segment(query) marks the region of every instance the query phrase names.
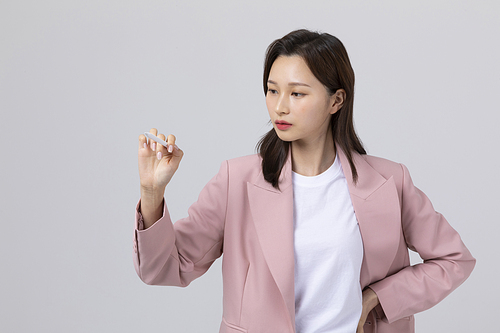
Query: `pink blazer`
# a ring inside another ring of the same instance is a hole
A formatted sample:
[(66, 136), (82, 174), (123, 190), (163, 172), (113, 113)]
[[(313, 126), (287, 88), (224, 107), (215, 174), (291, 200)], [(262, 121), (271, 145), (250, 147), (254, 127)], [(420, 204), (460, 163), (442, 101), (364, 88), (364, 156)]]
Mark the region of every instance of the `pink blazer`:
[[(163, 217), (148, 229), (142, 230), (142, 215), (137, 210), (134, 246), (134, 264), (138, 275), (145, 284), (187, 286), (191, 281), (205, 273), (214, 261), (224, 253), (222, 265), (223, 283), (223, 316), (220, 328), (220, 333), (295, 332), (293, 222), (293, 195), (290, 154), (280, 177), (280, 191), (274, 188), (263, 179), (261, 168), (261, 159), (257, 154), (224, 161), (219, 172), (202, 190), (197, 201), (189, 208), (187, 217), (172, 224), (165, 204)], [(351, 198), (362, 236), (364, 251), (360, 280), (361, 288), (369, 287), (375, 291), (381, 303), (370, 314), (364, 327), (365, 332), (396, 333), (414, 332), (414, 314), (432, 307), (460, 285), (470, 274), (475, 264), (475, 260), (462, 242), (460, 237), (441, 214), (437, 213), (424, 193), (414, 187), (406, 166), (373, 156), (354, 154), (354, 160), (359, 177), (356, 186), (352, 181), (351, 170), (344, 152), (339, 149), (338, 155), (347, 180)], [(408, 248), (418, 252), (425, 263), (410, 266)]]

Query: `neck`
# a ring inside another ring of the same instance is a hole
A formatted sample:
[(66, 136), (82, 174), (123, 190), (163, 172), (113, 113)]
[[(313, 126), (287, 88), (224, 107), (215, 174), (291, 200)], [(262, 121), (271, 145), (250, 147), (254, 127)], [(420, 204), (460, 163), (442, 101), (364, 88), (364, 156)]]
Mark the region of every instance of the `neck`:
[(320, 174), (327, 170), (333, 163), (336, 155), (336, 151), (331, 132), (329, 130), (328, 133), (324, 138), (319, 138), (316, 140), (308, 142), (296, 141), (291, 142), (292, 164), (292, 170), (300, 175), (309, 176), (315, 176)]

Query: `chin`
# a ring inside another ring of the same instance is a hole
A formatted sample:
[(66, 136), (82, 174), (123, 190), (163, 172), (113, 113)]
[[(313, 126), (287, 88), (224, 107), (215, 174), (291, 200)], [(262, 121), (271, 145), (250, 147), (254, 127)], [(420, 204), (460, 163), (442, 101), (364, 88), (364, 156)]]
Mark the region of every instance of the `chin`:
[(286, 135), (286, 133), (282, 133), (282, 132), (275, 129), (275, 131), (276, 133), (279, 138), (280, 139), (285, 142), (289, 142), (293, 141), (293, 140), (290, 135)]

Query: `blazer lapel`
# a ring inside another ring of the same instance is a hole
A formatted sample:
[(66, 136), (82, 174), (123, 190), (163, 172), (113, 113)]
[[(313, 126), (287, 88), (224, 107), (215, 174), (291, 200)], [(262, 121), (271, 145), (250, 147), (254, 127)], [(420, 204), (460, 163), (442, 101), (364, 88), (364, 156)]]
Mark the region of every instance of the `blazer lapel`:
[(368, 164), (364, 157), (354, 152), (352, 154), (358, 175), (358, 182), (354, 184), (349, 163), (345, 154), (342, 149), (338, 149), (338, 154), (347, 182), (355, 214), (358, 221), (363, 242), (364, 254), (361, 271), (360, 283), (363, 288), (375, 281), (382, 279), (387, 273), (396, 254), (399, 245), (401, 220), (399, 198), (393, 177), (386, 179)]
[(280, 190), (275, 188), (265, 180), (261, 171), (256, 179), (252, 182), (247, 182), (247, 191), (249, 199), (250, 209), (262, 250), (268, 266), (273, 277), (283, 297), (283, 299), (289, 313), (292, 327), (295, 327), (294, 323), (295, 313), (294, 277), (293, 214), (293, 196), (291, 162), (291, 154), (289, 153), (287, 160), (282, 170), (279, 183)]

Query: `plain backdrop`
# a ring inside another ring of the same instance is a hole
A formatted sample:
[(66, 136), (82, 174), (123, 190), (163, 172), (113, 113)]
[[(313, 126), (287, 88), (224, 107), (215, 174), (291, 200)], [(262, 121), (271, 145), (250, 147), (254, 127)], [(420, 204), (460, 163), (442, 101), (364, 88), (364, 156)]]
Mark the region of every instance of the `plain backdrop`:
[(403, 163), (410, 169), (414, 183), (430, 197), (436, 210), (444, 214), (477, 259), (477, 265), (470, 278), (439, 305), (416, 316), (417, 332), (489, 332), (498, 326), (499, 296), (498, 234), (499, 177), (500, 5), (498, 1), (170, 1), (91, 0), (55, 1), (0, 0), (0, 139), (1, 151), (0, 332), (218, 332), (222, 311), (221, 260), (217, 260), (207, 273), (186, 288), (147, 286), (137, 277), (132, 264), (134, 210), (140, 195), (137, 162), (138, 135), (156, 126), (162, 134), (174, 133), (185, 156), (165, 195), (174, 221), (184, 216), (204, 185), (214, 176), (223, 160), (254, 153), (256, 142), (270, 128), (262, 87), (262, 70), (265, 50), (269, 43), (294, 29), (305, 28), (331, 33), (344, 43), (356, 74), (355, 126), (369, 153)]

